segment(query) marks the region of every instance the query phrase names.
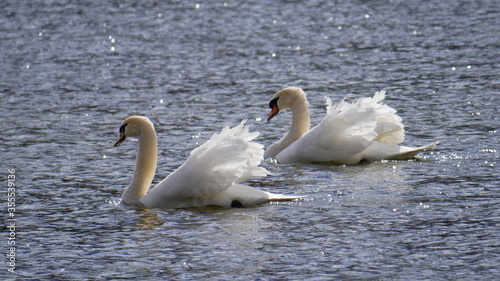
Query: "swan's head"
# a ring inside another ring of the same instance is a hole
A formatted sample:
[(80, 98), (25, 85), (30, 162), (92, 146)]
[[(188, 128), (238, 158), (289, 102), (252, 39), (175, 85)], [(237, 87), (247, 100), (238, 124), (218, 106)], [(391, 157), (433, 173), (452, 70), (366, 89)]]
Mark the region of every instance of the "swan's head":
[(285, 88), (276, 93), (273, 97), (269, 103), (269, 107), (272, 109), (268, 116), (267, 121), (269, 121), (275, 116), (281, 112), (288, 109), (292, 108), (296, 102), (302, 102), (306, 100), (306, 95), (302, 89), (294, 87), (288, 87), (290, 88)]
[(152, 124), (148, 118), (139, 116), (132, 116), (125, 119), (120, 127), (119, 131), (120, 135), (119, 138), (114, 145), (116, 147), (120, 145), (127, 137), (140, 137), (142, 133), (145, 128), (154, 128), (153, 124)]

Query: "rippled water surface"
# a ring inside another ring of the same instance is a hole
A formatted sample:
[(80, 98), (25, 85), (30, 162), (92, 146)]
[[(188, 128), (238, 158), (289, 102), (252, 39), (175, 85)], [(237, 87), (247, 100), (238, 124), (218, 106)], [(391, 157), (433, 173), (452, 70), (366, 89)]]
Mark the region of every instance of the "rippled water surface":
[[(1, 280), (226, 280), (329, 280), (356, 279), (409, 280), (492, 280), (500, 278), (499, 106), (500, 102), (500, 7), (497, 1), (383, 1), (73, 1), (69, 0), (25, 1), (9, 0), (0, 2), (0, 92), (2, 187), (1, 209), (4, 225), (8, 224), (7, 193), (9, 169), (14, 169), (16, 186), (15, 275), (9, 272), (10, 230), (4, 227), (0, 245), (3, 258), (0, 275)], [(159, 138), (159, 162), (155, 183), (162, 179), (185, 160), (189, 152), (225, 125), (235, 125), (247, 118), (252, 130), (262, 132), (257, 140), (267, 146), (286, 132), (291, 114), (285, 113), (266, 124), (267, 104), (274, 93), (287, 85), (302, 87), (308, 94), (314, 125), (325, 115), (324, 97), (354, 99), (372, 95), (376, 90), (387, 89), (387, 104), (397, 109), (406, 126), (406, 145), (421, 145), (437, 140), (441, 143), (415, 161), (386, 161), (354, 166), (280, 165), (263, 163), (274, 175), (247, 183), (259, 188), (279, 193), (307, 195), (305, 200), (238, 209), (207, 208), (172, 210), (140, 210), (119, 204), (119, 197), (131, 178), (136, 150), (133, 141), (113, 149), (121, 121), (129, 115), (146, 115), (154, 122)]]

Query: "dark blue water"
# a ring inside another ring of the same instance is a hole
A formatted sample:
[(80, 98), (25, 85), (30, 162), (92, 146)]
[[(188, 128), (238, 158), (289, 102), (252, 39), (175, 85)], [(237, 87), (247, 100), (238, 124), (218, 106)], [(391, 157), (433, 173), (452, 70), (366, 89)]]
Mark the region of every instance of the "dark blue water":
[[(9, 273), (12, 230), (5, 227), (0, 242), (3, 259), (0, 269), (1, 280), (227, 280), (347, 280), (370, 279), (393, 280), (492, 280), (500, 278), (500, 179), (499, 175), (500, 33), (500, 7), (497, 1), (159, 1), (6, 1), (0, 2), (0, 92), (2, 187), (0, 212), (6, 226), (12, 222), (8, 209), (8, 175), (15, 175), (15, 274)], [(325, 115), (324, 99), (326, 95), (337, 101), (346, 96), (350, 100), (371, 95), (378, 90), (387, 90), (387, 104), (397, 109), (406, 127), (406, 145), (421, 145), (439, 139), (437, 150), (422, 153), (418, 161), (385, 161), (356, 166), (282, 165), (262, 164), (275, 175), (247, 183), (272, 192), (307, 195), (305, 200), (240, 209), (137, 210), (117, 203), (132, 174), (135, 152), (134, 142), (119, 148), (113, 148), (122, 119), (130, 115), (147, 115), (156, 125), (159, 142), (159, 162), (155, 183), (183, 163), (190, 151), (226, 125), (234, 125), (247, 118), (252, 130), (262, 132), (258, 140), (267, 147), (288, 130), (289, 113), (266, 124), (267, 103), (275, 92), (286, 86), (301, 86), (308, 94), (314, 125)]]

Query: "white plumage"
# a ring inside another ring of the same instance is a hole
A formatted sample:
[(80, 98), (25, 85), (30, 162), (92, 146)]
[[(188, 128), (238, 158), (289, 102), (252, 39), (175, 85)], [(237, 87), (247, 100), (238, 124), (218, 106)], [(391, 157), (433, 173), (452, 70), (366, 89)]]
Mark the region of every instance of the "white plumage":
[(401, 118), (396, 114), (396, 110), (382, 103), (385, 96), (385, 91), (376, 92), (372, 98), (362, 98), (353, 103), (348, 103), (343, 100), (334, 106), (329, 98), (327, 98), (327, 114), (316, 127), (309, 130), (310, 123), (309, 118), (308, 104), (305, 93), (299, 88), (285, 88), (277, 93), (270, 102), (271, 111), (268, 121), (282, 111), (288, 109), (292, 109), (292, 124), (289, 132), (281, 139), (266, 149), (265, 158), (274, 158), (280, 163), (323, 163), (356, 164), (363, 160), (372, 161), (387, 159), (401, 160), (413, 158), (417, 153), (434, 147), (437, 142), (422, 147), (412, 147), (398, 146), (404, 139), (404, 128)]
[(180, 208), (212, 205), (226, 207), (257, 205), (271, 201), (291, 200), (300, 197), (294, 196), (286, 196), (263, 191), (239, 183), (247, 179), (265, 176), (269, 173), (263, 167), (258, 167), (263, 157), (263, 146), (252, 141), (260, 134), (250, 132), (244, 121), (234, 128), (225, 127), (219, 134), (215, 134), (206, 142), (191, 152), (187, 160), (177, 169), (154, 187), (149, 189), (156, 165), (156, 135), (153, 124), (146, 117), (132, 116), (124, 120), (120, 129), (121, 135), (115, 146), (119, 145), (126, 137), (137, 137), (139, 141), (139, 148), (134, 175), (131, 183), (123, 193), (122, 198), (125, 203), (137, 204), (149, 208)]

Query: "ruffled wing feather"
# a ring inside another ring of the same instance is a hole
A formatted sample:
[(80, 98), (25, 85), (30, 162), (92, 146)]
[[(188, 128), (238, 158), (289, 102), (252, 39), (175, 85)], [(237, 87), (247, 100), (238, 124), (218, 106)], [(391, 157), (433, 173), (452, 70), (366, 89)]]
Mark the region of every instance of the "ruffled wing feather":
[[(185, 163), (152, 189), (140, 201), (147, 207), (179, 207), (205, 205), (206, 202), (192, 202), (199, 200), (207, 200), (231, 187), (237, 183), (250, 178), (264, 176), (268, 174), (267, 170), (259, 166), (264, 153), (263, 146), (251, 141), (259, 135), (258, 133), (249, 133), (248, 127), (244, 126), (245, 120), (233, 128), (225, 127), (219, 134), (215, 134), (206, 142), (192, 151)], [(158, 198), (168, 198), (170, 203), (158, 202)]]
[(347, 103), (344, 98), (338, 104), (333, 104), (330, 98), (326, 97), (327, 116), (316, 126), (294, 143), (277, 155), (278, 161), (282, 163), (303, 162), (327, 162), (349, 164), (354, 164), (360, 161), (363, 157), (360, 153), (369, 147), (372, 141), (376, 141), (388, 144), (400, 144), (404, 139), (404, 128), (401, 118), (396, 114), (396, 110), (382, 103), (385, 97), (385, 91), (380, 91), (375, 93), (373, 97), (360, 99), (353, 103)]

